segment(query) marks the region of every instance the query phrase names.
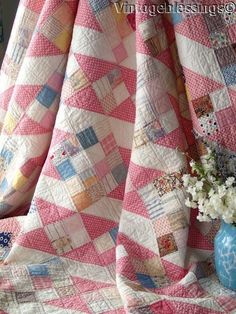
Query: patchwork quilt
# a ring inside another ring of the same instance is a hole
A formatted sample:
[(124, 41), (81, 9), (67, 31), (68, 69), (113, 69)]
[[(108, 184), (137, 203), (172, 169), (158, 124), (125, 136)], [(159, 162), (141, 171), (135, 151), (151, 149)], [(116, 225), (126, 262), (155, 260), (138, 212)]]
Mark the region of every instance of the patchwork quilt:
[[(0, 256), (0, 314), (87, 313), (180, 314), (195, 313), (199, 314), (236, 313), (236, 293), (221, 286), (215, 274), (213, 259), (213, 240), (218, 228), (218, 222), (200, 223), (196, 220), (197, 211), (186, 208), (184, 204), (186, 195), (182, 183), (182, 174), (188, 171), (187, 157), (196, 158), (205, 152), (207, 144), (215, 148), (222, 170), (235, 173), (236, 143), (236, 13), (197, 13), (177, 12), (153, 15), (147, 10), (126, 12), (121, 8), (130, 4), (146, 7), (160, 2), (143, 0), (120, 2), (104, 0), (21, 0), (0, 74)], [(193, 1), (201, 6), (203, 1)], [(225, 1), (214, 1), (220, 5)]]

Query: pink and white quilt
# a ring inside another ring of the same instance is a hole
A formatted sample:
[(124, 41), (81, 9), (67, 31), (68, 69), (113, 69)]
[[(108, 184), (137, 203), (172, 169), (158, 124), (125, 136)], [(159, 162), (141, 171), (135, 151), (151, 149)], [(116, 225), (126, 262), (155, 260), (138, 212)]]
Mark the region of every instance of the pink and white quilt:
[[(213, 256), (213, 241), (219, 223), (199, 223), (196, 219), (197, 212), (184, 207), (185, 196), (180, 175), (188, 171), (184, 152), (195, 158), (204, 153), (206, 142), (216, 148), (223, 167), (234, 167), (236, 155), (236, 13), (215, 15), (198, 13), (157, 14), (152, 17), (149, 12), (123, 12), (121, 2), (105, 0), (21, 0), (0, 75), (0, 227), (0, 314), (83, 313), (194, 314), (236, 313), (236, 293), (223, 288), (219, 283), (214, 271)], [(131, 2), (138, 6), (160, 5), (160, 1), (137, 0)], [(225, 2), (216, 0), (216, 5)], [(202, 4), (200, 0), (192, 3)]]

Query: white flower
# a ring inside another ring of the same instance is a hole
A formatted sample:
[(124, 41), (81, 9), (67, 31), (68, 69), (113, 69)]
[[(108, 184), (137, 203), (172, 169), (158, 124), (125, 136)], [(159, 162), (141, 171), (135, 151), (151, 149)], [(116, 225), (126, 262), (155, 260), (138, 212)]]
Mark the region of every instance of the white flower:
[(204, 184), (203, 181), (197, 181), (195, 187), (196, 185), (196, 189), (199, 191), (202, 190)]
[(211, 197), (212, 197), (215, 193), (214, 189), (211, 188), (208, 194), (210, 198)]
[(220, 185), (222, 186), (218, 186), (218, 192), (219, 198), (221, 198), (225, 196), (227, 190), (225, 185)]
[(184, 174), (182, 177), (184, 187), (187, 187), (190, 181), (191, 177), (189, 174)]
[(201, 222), (205, 221), (210, 222), (211, 220), (208, 216), (204, 215), (203, 216), (200, 212), (197, 217), (197, 219)]
[(232, 186), (235, 181), (235, 178), (234, 177), (231, 177), (227, 178), (227, 179), (225, 183), (227, 187), (228, 187)]
[(185, 205), (188, 207), (193, 208), (197, 208), (197, 203), (192, 201), (190, 201), (189, 197), (187, 200), (186, 198)]

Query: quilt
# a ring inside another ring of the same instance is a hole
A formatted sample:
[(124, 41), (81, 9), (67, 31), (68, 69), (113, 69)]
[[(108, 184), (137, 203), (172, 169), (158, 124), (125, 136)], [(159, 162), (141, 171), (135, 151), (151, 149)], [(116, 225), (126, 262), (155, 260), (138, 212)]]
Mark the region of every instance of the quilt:
[(186, 196), (181, 178), (188, 170), (188, 157), (197, 158), (205, 153), (207, 144), (215, 148), (222, 171), (236, 173), (236, 124), (236, 16), (234, 4), (223, 1), (171, 1), (167, 2), (142, 0), (129, 1), (89, 0), (21, 0), (0, 74), (0, 274), (0, 314), (47, 313), (162, 314), (201, 314), (236, 313), (236, 293), (221, 286), (215, 274), (213, 259), (213, 240), (219, 226), (219, 222), (201, 223), (196, 220), (197, 211), (188, 209), (184, 204)]

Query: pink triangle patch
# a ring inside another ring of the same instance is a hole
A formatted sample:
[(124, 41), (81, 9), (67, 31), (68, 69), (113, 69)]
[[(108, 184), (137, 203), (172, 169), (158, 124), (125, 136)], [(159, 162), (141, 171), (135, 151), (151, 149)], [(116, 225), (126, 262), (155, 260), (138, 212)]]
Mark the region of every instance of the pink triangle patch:
[[(103, 218), (95, 216), (89, 215), (90, 214), (81, 213), (81, 217), (83, 221), (85, 227), (89, 235), (92, 240), (104, 234), (114, 228), (117, 227), (117, 223), (113, 221)], [(93, 227), (96, 226), (96, 228)]]
[(137, 74), (135, 70), (126, 68), (121, 66), (120, 65), (120, 69), (122, 76), (123, 80), (125, 83), (127, 89), (130, 95), (134, 95), (136, 92), (136, 76)]
[[(118, 67), (114, 64), (107, 61), (106, 61), (92, 57), (87, 56), (75, 53), (76, 61), (77, 59), (78, 63), (91, 83), (92, 83), (107, 75), (107, 74), (115, 68), (117, 68)], [(96, 69), (96, 71), (93, 70)]]
[(169, 148), (174, 149), (177, 147), (182, 150), (184, 150), (186, 145), (185, 144), (184, 139), (183, 141), (184, 135), (182, 129), (181, 130), (179, 126), (178, 128), (162, 137), (158, 138), (158, 139), (155, 143), (162, 146)]
[(124, 209), (128, 211), (142, 216), (146, 218), (149, 218), (149, 216), (146, 208), (145, 205), (139, 195), (137, 191), (132, 191), (127, 193), (126, 193), (123, 205)]
[(33, 35), (32, 41), (27, 51), (27, 55), (30, 56), (36, 56), (34, 57), (41, 56), (50, 56), (61, 55), (62, 53), (62, 51), (58, 48), (50, 41), (43, 35), (39, 33), (37, 33), (34, 37)]
[(113, 190), (107, 195), (108, 197), (120, 200), (123, 200), (125, 191), (125, 182), (124, 182), (120, 184)]
[(19, 124), (14, 131), (14, 134), (25, 135), (37, 135), (35, 134), (41, 135), (49, 132), (48, 130), (44, 128), (37, 122), (33, 120), (26, 115), (25, 115), (20, 122), (20, 126)]
[(58, 129), (55, 127), (53, 131), (53, 135), (51, 143), (51, 148), (58, 144), (63, 142), (64, 141), (68, 140), (72, 135), (71, 133), (63, 131), (63, 130)]
[[(196, 15), (191, 17), (191, 19), (185, 18), (182, 22), (175, 25), (175, 32), (180, 34), (190, 39), (208, 47), (211, 48), (211, 45), (209, 37), (209, 32), (208, 30), (202, 14), (198, 15)], [(197, 26), (197, 31), (196, 29)]]
[(21, 108), (26, 109), (35, 99), (42, 87), (41, 85), (16, 85), (14, 89), (14, 98)]
[(119, 147), (119, 151), (121, 156), (124, 163), (127, 168), (128, 169), (130, 161), (131, 155), (131, 149), (128, 149), (123, 147)]
[(131, 180), (134, 187), (138, 189), (143, 187), (164, 174), (164, 172), (158, 170), (145, 168), (140, 166), (138, 166), (131, 161), (130, 160), (129, 169), (129, 175)]
[(104, 111), (102, 106), (95, 92), (91, 86), (89, 86), (85, 88), (76, 93), (74, 93), (71, 97), (67, 98), (64, 102), (68, 105), (73, 107), (80, 108), (94, 112), (104, 114)]
[(42, 228), (41, 228), (26, 232), (28, 233), (22, 234), (24, 235), (19, 235), (17, 239), (16, 238), (16, 243), (21, 246), (34, 249), (34, 250), (38, 250), (44, 252), (46, 252), (50, 254), (57, 255), (55, 250), (52, 246), (52, 245), (45, 232)]
[(191, 99), (196, 99), (206, 95), (218, 89), (220, 89), (224, 87), (224, 85), (215, 81), (211, 79), (198, 74), (184, 67), (183, 67), (186, 80), (190, 95), (191, 95)]
[(75, 20), (75, 24), (81, 26), (91, 29), (96, 30), (100, 32), (102, 32), (102, 30), (96, 18), (96, 17), (92, 11), (91, 6), (90, 6), (88, 1), (80, 1), (79, 5), (79, 9)]
[(42, 10), (44, 3), (45, 5), (45, 0), (36, 0), (38, 1), (32, 0), (24, 0), (22, 1), (22, 5), (23, 5), (28, 9), (34, 11), (36, 13), (40, 13)]
[(80, 261), (78, 262), (86, 263), (90, 264), (103, 266), (103, 264), (93, 244), (92, 242), (88, 243), (67, 253), (63, 254), (63, 257), (69, 258), (73, 260)]
[(98, 289), (113, 287), (114, 287), (114, 284), (105, 283), (99, 282), (97, 282), (90, 280), (78, 277), (71, 277), (72, 280), (75, 286), (78, 286), (78, 288), (81, 293), (89, 291), (95, 291)]
[(37, 206), (40, 217), (44, 225), (46, 225), (54, 223), (58, 221), (61, 221), (65, 219), (74, 215), (75, 215), (75, 212), (61, 206), (47, 202), (47, 201), (40, 198), (34, 197), (35, 205)]
[[(162, 261), (162, 265), (164, 266), (167, 277), (172, 281), (176, 281), (180, 280), (186, 275), (187, 271), (187, 270), (184, 269), (177, 265), (165, 260), (163, 257), (161, 260)], [(180, 252), (179, 254), (181, 254)]]
[(174, 65), (172, 57), (170, 53), (170, 49), (167, 49), (165, 50), (159, 54), (158, 55), (156, 59), (164, 64), (172, 71), (173, 71), (174, 67)]
[(115, 118), (117, 118), (123, 121), (127, 121), (133, 123), (135, 122), (135, 106), (133, 102), (130, 97), (129, 97), (111, 112), (109, 115)]

